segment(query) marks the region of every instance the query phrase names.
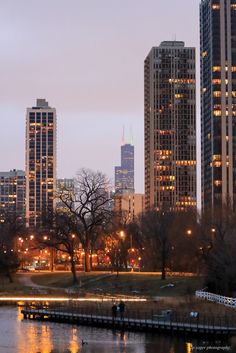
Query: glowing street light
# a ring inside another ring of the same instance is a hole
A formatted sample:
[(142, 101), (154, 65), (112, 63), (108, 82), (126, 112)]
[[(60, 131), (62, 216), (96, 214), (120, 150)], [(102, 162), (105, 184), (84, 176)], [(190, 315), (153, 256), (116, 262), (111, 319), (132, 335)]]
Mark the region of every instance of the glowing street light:
[(124, 239), (125, 233), (124, 235), (124, 231), (120, 231), (120, 235), (121, 239)]
[(187, 230), (187, 235), (190, 236), (192, 235), (192, 230), (190, 229)]

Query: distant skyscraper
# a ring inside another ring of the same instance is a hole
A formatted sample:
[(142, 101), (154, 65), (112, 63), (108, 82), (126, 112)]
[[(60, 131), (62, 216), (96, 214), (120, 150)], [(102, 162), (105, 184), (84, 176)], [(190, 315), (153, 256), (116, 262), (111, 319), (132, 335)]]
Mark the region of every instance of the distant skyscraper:
[(49, 107), (49, 106), (45, 99), (37, 99), (36, 107), (28, 108), (27, 110), (26, 125), (26, 216), (27, 224), (31, 227), (40, 225), (42, 213), (54, 209), (56, 201), (54, 195), (56, 188), (56, 109)]
[(202, 0), (200, 6), (201, 69), (201, 120), (202, 152), (202, 204), (203, 208), (209, 208), (231, 202), (235, 208), (236, 200), (236, 0)]
[(144, 79), (145, 89), (145, 210), (152, 209), (185, 210), (191, 207), (196, 207), (196, 132), (195, 69), (195, 48), (189, 48), (184, 46), (184, 42), (174, 41), (162, 42), (160, 46), (152, 48), (145, 61), (145, 75)]
[(119, 193), (126, 193), (124, 192), (134, 193), (134, 146), (131, 144), (123, 144), (121, 147), (121, 166), (116, 166), (115, 169), (115, 191)]
[(6, 211), (8, 215), (22, 217), (23, 220), (25, 216), (25, 172), (20, 170), (15, 170), (15, 169), (8, 172), (0, 172), (0, 211)]

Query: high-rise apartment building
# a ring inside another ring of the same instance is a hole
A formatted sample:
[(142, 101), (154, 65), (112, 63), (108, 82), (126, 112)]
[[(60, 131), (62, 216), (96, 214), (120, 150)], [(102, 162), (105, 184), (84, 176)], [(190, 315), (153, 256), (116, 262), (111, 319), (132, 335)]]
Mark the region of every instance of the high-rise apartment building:
[(157, 47), (153, 47), (145, 60), (144, 76), (145, 122), (145, 209), (186, 210), (189, 208), (196, 207), (196, 101), (195, 96), (196, 92), (195, 73), (195, 48), (185, 47), (184, 42), (178, 41), (164, 41)]
[(25, 172), (21, 170), (16, 170), (14, 169), (8, 172), (0, 172), (0, 214), (5, 211), (7, 215), (15, 217), (21, 217), (23, 220), (25, 217)]
[(202, 0), (200, 6), (200, 28), (201, 50), (201, 120), (202, 152), (202, 208), (214, 208), (217, 204), (220, 205), (231, 202), (235, 208), (236, 200), (236, 0)]
[(56, 109), (49, 107), (49, 106), (45, 99), (37, 99), (36, 107), (27, 108), (26, 127), (26, 220), (29, 227), (40, 225), (42, 213), (54, 209), (56, 201), (54, 193), (56, 189)]
[(121, 149), (121, 166), (116, 166), (115, 169), (115, 191), (119, 193), (124, 193), (128, 192), (130, 193), (134, 193), (134, 146), (129, 143), (125, 143), (127, 144), (122, 144)]

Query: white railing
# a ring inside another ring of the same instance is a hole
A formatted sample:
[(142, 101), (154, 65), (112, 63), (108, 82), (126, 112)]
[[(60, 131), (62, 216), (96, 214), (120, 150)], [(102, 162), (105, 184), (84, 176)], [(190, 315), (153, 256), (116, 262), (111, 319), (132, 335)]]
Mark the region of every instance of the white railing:
[(202, 290), (199, 290), (195, 292), (195, 296), (199, 298), (214, 302), (221, 304), (228, 307), (236, 308), (236, 298), (228, 297), (223, 296), (212, 293), (206, 292)]

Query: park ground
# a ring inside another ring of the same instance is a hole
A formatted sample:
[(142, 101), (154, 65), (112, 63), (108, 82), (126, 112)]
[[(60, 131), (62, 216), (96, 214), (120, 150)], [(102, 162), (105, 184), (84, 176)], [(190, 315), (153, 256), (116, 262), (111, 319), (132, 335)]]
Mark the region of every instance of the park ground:
[(58, 295), (69, 294), (76, 296), (96, 295), (99, 296), (113, 296), (117, 295), (139, 297), (157, 298), (158, 297), (171, 297), (188, 296), (194, 294), (195, 290), (203, 288), (203, 281), (202, 277), (181, 275), (168, 276), (165, 280), (161, 280), (160, 274), (152, 273), (131, 272), (118, 274), (107, 272), (92, 272), (90, 273), (78, 272), (78, 284), (72, 285), (72, 278), (70, 272), (32, 272), (24, 273), (18, 272), (14, 277), (13, 283), (9, 283), (7, 278), (0, 277), (0, 295), (4, 295), (8, 293), (23, 294), (27, 295), (37, 293)]
[[(164, 280), (161, 280), (160, 274), (154, 273), (131, 272), (118, 274), (109, 272), (92, 272), (90, 273), (78, 272), (78, 284), (72, 285), (71, 272), (18, 272), (14, 277), (14, 282), (10, 284), (8, 279), (4, 277), (0, 277), (0, 298), (11, 297), (37, 297), (50, 298), (62, 297), (77, 298), (81, 297), (103, 298), (109, 298), (116, 301), (128, 298), (145, 298), (148, 302), (136, 302), (127, 304), (130, 310), (140, 311), (141, 310), (147, 311), (154, 310), (155, 312), (168, 309), (179, 315), (188, 315), (192, 311), (197, 311), (205, 316), (224, 316), (233, 317), (236, 323), (236, 316), (235, 309), (227, 308), (225, 306), (200, 300), (194, 296), (195, 291), (203, 288), (204, 280), (202, 277), (177, 274), (169, 276)], [(104, 302), (103, 305), (107, 306), (108, 311), (111, 304)]]

